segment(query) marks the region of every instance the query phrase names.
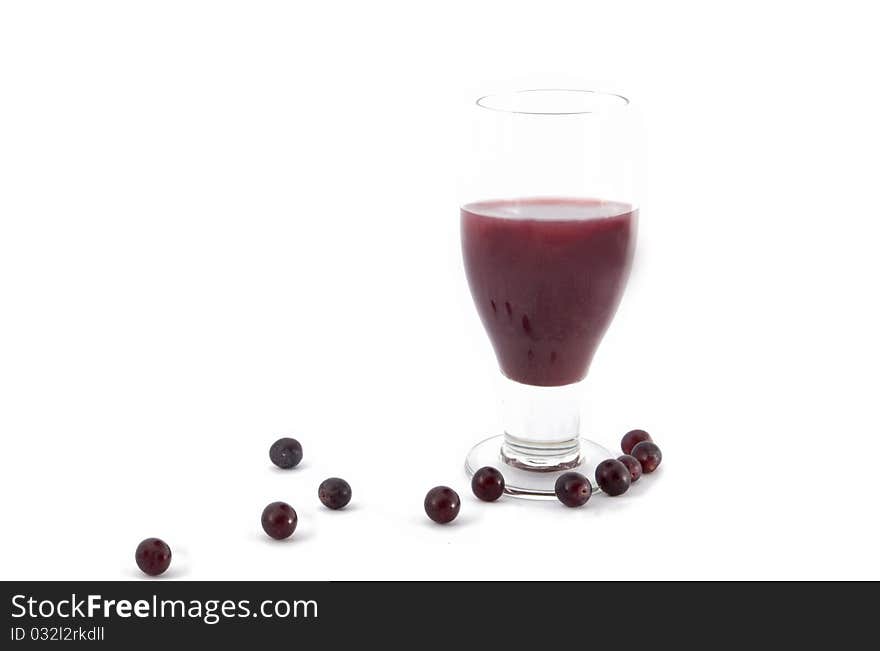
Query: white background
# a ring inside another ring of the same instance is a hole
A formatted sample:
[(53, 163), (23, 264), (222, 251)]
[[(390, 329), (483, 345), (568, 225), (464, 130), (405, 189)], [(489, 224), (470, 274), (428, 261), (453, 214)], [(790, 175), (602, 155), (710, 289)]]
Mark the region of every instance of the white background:
[[(878, 511), (878, 208), (878, 41), (868, 2), (733, 2), (158, 2), (4, 2), (0, 8), (0, 480), (3, 578), (133, 578), (133, 549), (144, 536), (162, 536), (173, 548), (172, 578), (361, 579), (480, 578), (880, 578)], [(483, 90), (572, 85), (623, 91), (645, 115), (648, 166), (637, 261), (628, 293), (591, 369), (585, 398), (590, 434), (612, 448), (630, 427), (647, 428), (664, 449), (663, 468), (616, 501), (598, 496), (584, 509), (510, 500), (484, 505), (471, 496), (461, 463), (471, 443), (497, 431), (494, 358), (470, 301), (460, 260), (455, 179), (460, 158), (458, 109)], [(463, 513), (452, 526), (434, 526), (421, 511), (425, 491), (442, 482), (460, 491)], [(267, 540), (258, 523), (263, 505), (279, 498), (295, 505), (301, 524), (288, 543)], [(274, 471), (266, 457), (269, 443), (286, 432), (303, 441), (306, 460), (293, 472)], [(348, 478), (355, 494), (349, 509), (330, 513), (316, 499), (317, 484), (331, 474)]]

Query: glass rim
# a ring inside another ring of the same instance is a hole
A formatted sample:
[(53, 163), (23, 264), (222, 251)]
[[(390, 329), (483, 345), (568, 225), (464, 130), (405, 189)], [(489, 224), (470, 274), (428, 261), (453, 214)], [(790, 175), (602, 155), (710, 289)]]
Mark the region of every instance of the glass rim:
[(588, 98), (601, 98), (605, 100), (612, 100), (616, 109), (623, 109), (630, 105), (630, 99), (617, 93), (587, 89), (559, 88), (531, 88), (483, 95), (475, 101), (475, 105), (482, 109), (516, 115), (555, 116), (592, 115), (606, 111), (598, 111), (593, 108), (586, 108), (578, 110), (522, 110), (516, 107), (516, 99), (532, 94), (548, 94), (576, 96), (582, 100)]

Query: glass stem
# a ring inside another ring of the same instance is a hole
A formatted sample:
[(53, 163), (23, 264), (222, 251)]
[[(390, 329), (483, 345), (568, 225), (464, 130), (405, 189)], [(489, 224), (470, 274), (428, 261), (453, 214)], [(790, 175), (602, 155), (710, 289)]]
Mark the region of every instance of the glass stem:
[(560, 386), (547, 387), (521, 384), (503, 376), (501, 390), (501, 408), (504, 437), (501, 454), (505, 462), (516, 467), (529, 470), (550, 472), (577, 466), (579, 458), (580, 410), (581, 382)]

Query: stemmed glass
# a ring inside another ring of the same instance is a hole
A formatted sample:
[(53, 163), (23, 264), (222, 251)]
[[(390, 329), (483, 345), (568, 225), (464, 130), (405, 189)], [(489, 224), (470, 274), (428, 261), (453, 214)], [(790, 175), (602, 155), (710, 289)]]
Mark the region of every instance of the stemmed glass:
[(488, 464), (503, 472), (508, 494), (535, 498), (552, 497), (556, 477), (566, 470), (577, 470), (593, 480), (595, 465), (613, 455), (600, 445), (580, 436), (580, 400), (583, 382), (597, 348), (616, 311), (627, 282), (635, 244), (638, 214), (634, 190), (634, 120), (629, 100), (620, 95), (586, 90), (534, 89), (481, 97), (474, 107), (473, 147), (461, 181), (461, 238), (465, 269), (474, 303), (493, 346), (502, 375), (502, 433), (478, 443), (467, 456), (466, 469), (469, 474)]

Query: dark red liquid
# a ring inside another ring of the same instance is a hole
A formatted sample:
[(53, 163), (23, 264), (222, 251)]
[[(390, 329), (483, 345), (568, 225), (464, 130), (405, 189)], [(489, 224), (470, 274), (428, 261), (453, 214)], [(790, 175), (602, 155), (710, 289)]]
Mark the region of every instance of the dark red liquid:
[(598, 345), (616, 311), (629, 274), (635, 241), (637, 213), (629, 204), (591, 199), (532, 198), (526, 199), (482, 202), (465, 205), (461, 211), (461, 233), (465, 268), (474, 301), (495, 350), (502, 372), (512, 380), (531, 385), (556, 386), (577, 382), (585, 376)]

